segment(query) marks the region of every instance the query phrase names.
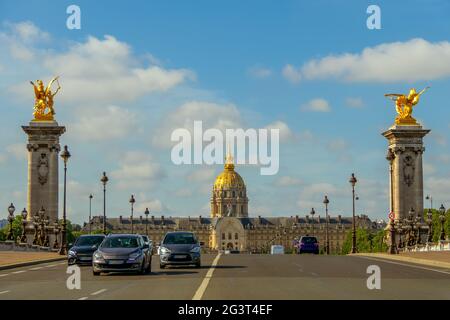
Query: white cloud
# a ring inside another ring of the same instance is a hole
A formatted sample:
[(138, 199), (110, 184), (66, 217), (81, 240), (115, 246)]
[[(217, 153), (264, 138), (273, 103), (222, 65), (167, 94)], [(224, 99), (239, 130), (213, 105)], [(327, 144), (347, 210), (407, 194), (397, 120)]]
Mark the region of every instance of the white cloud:
[(334, 78), (340, 80), (351, 82), (402, 82), (427, 81), (446, 77), (450, 76), (450, 42), (446, 41), (438, 42), (429, 42), (423, 39), (417, 38), (404, 42), (399, 42), (385, 43), (372, 47), (365, 48), (359, 53), (345, 53), (337, 55), (330, 55), (320, 59), (311, 60), (306, 63), (296, 72), (293, 66), (287, 65), (285, 68), (289, 66), (289, 70), (294, 70), (298, 76), (308, 80), (319, 79), (327, 79)]
[(330, 112), (331, 108), (327, 100), (326, 100), (322, 98), (317, 98), (311, 100), (299, 108), (303, 111), (320, 112)]
[(164, 121), (161, 121), (162, 125), (158, 127), (152, 141), (154, 145), (163, 148), (169, 148), (175, 144), (170, 141), (171, 134), (175, 129), (184, 128), (188, 130), (193, 134), (193, 129), (194, 121), (203, 121), (203, 131), (212, 128), (219, 129), (224, 133), (226, 128), (242, 128), (242, 123), (241, 116), (237, 108), (232, 104), (218, 104), (209, 102), (197, 101), (192, 101), (184, 104), (172, 111), (164, 117)]
[(17, 160), (26, 160), (27, 158), (27, 150), (25, 145), (23, 144), (13, 144), (6, 147), (6, 151), (11, 155)]
[(300, 179), (289, 176), (281, 176), (283, 177), (279, 177), (275, 182), (275, 185), (278, 186), (283, 187), (296, 186), (301, 184), (301, 180)]
[(283, 68), (282, 73), (285, 78), (292, 83), (298, 83), (301, 79), (302, 77), (300, 71), (296, 69), (296, 68), (289, 64)]
[[(28, 23), (11, 24), (8, 32), (0, 32), (0, 41), (4, 42), (9, 51), (12, 58), (17, 60), (26, 61), (34, 71), (36, 65), (40, 67), (39, 74), (46, 81), (55, 75), (60, 75), (62, 90), (57, 100), (61, 103), (81, 104), (82, 103), (113, 104), (132, 101), (146, 94), (154, 92), (164, 92), (188, 80), (195, 80), (195, 75), (192, 71), (185, 69), (165, 69), (161, 65), (149, 64), (155, 61), (149, 53), (145, 53), (141, 56), (136, 56), (129, 45), (109, 35), (99, 38), (89, 36), (85, 42), (74, 42), (63, 52), (39, 49), (39, 42), (35, 39), (45, 39), (49, 38), (48, 34), (38, 29), (33, 23)], [(20, 96), (23, 95), (28, 96), (30, 87), (28, 82), (24, 82), (9, 87), (10, 91)], [(147, 65), (143, 65), (142, 61), (147, 61)]]
[(166, 174), (160, 164), (154, 161), (150, 155), (143, 152), (136, 151), (126, 152), (120, 162), (120, 168), (112, 172), (110, 176), (118, 181), (116, 184), (119, 189), (130, 189), (137, 190), (135, 189), (151, 186), (155, 183), (160, 181), (166, 177)]
[(328, 144), (327, 147), (328, 150), (336, 152), (340, 152), (345, 150), (348, 149), (348, 142), (341, 138), (331, 140)]
[(248, 70), (248, 74), (253, 77), (255, 78), (262, 79), (267, 78), (271, 76), (272, 72), (270, 69), (262, 67), (253, 67)]
[(215, 175), (215, 170), (212, 168), (203, 168), (194, 171), (187, 176), (187, 180), (193, 182), (211, 182), (213, 179)]
[(362, 108), (364, 105), (364, 103), (362, 99), (361, 98), (353, 97), (349, 97), (347, 98), (346, 98), (345, 102), (348, 107), (355, 108)]
[(126, 136), (136, 128), (137, 122), (137, 116), (132, 112), (124, 108), (116, 106), (110, 106), (104, 107), (91, 108), (85, 112), (81, 112), (81, 116), (72, 124), (69, 127), (68, 133), (71, 138), (90, 141), (102, 141), (122, 138)]
[(175, 196), (180, 197), (188, 197), (192, 196), (193, 193), (191, 188), (182, 188), (175, 191)]
[(278, 120), (266, 126), (265, 129), (271, 130), (272, 129), (279, 129), (280, 136), (280, 140), (283, 141), (289, 140), (293, 138), (294, 136), (293, 132), (285, 122), (281, 121)]

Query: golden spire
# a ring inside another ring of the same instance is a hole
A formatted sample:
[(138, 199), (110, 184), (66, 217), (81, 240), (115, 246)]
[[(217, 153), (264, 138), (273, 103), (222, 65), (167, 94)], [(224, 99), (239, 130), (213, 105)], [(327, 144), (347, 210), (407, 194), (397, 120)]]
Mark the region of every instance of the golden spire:
[(234, 170), (234, 161), (233, 157), (231, 153), (229, 144), (227, 144), (227, 151), (225, 159), (225, 164), (224, 168), (228, 170)]

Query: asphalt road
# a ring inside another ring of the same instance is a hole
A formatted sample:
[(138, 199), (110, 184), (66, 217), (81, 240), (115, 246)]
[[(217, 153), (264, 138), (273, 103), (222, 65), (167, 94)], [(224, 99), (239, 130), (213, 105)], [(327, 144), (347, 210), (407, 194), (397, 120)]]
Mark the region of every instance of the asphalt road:
[[(245, 300), (260, 299), (450, 299), (450, 270), (362, 257), (340, 256), (280, 255), (276, 256), (236, 254), (237, 255), (204, 255), (202, 259), (203, 267), (200, 269), (179, 267), (159, 270), (158, 256), (153, 257), (152, 273), (148, 275), (113, 274), (93, 277), (91, 267), (81, 267), (81, 289), (68, 290), (65, 282), (69, 276), (66, 272), (67, 266), (65, 262), (57, 262), (0, 271), (0, 299), (78, 299), (82, 300), (105, 299), (231, 299)], [(366, 283), (368, 277), (367, 268), (370, 264), (380, 266), (381, 276), (381, 289), (368, 290)]]

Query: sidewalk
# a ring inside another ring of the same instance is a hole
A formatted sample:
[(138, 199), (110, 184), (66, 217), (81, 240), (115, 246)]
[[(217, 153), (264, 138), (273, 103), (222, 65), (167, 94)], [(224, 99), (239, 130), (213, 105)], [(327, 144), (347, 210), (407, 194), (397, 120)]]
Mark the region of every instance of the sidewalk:
[(450, 269), (450, 251), (435, 251), (431, 252), (410, 252), (393, 255), (385, 253), (359, 253), (355, 254), (355, 255), (386, 259), (391, 260), (402, 262), (407, 262), (419, 264), (424, 265), (437, 267)]
[(10, 269), (13, 268), (32, 265), (41, 263), (57, 261), (66, 259), (66, 256), (62, 256), (57, 253), (53, 252), (26, 252), (4, 251), (0, 251), (0, 270)]

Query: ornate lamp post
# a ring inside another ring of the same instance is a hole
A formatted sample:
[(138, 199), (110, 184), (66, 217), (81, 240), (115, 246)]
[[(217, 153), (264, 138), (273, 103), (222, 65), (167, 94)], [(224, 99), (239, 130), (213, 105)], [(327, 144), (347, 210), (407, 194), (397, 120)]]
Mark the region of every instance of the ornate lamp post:
[(12, 225), (14, 220), (14, 216), (15, 208), (12, 202), (8, 208), (8, 213), (9, 213), (8, 217), (9, 227), (7, 236), (6, 240), (10, 241), (14, 241), (13, 229)]
[(432, 213), (432, 209), (430, 208), (427, 213), (427, 221), (426, 221), (428, 225), (428, 229), (427, 242), (430, 243), (433, 241), (433, 231), (432, 224), (433, 226)]
[(66, 228), (67, 224), (66, 217), (66, 187), (67, 167), (67, 163), (71, 155), (68, 149), (67, 145), (65, 145), (63, 150), (60, 155), (64, 162), (64, 185), (63, 206), (63, 216), (61, 238), (61, 247), (59, 251), (60, 256), (61, 255), (66, 255), (67, 253), (67, 232)]
[(106, 172), (103, 172), (103, 175), (100, 180), (102, 182), (103, 186), (103, 196), (104, 194), (103, 201), (103, 232), (106, 236), (106, 185), (109, 179), (108, 178), (106, 175)]
[(147, 207), (144, 213), (146, 217), (146, 234), (148, 237), (148, 217), (149, 213), (150, 213), (148, 208)]
[(408, 229), (408, 238), (407, 245), (410, 246), (416, 245), (415, 244), (415, 212), (414, 208), (411, 208), (408, 215), (407, 224), (409, 228)]
[(325, 203), (326, 214), (325, 218), (326, 226), (326, 246), (325, 250), (327, 255), (329, 254), (329, 245), (328, 220), (328, 208), (329, 200), (326, 194), (323, 201), (324, 205)]
[(312, 225), (311, 223), (312, 229), (312, 236), (314, 236), (314, 218), (315, 212), (314, 208), (312, 208), (310, 213), (312, 217)]
[(22, 234), (20, 238), (20, 243), (26, 243), (27, 241), (26, 232), (25, 228), (26, 230), (27, 221), (26, 221), (28, 214), (27, 210), (24, 208), (21, 214), (22, 216)]
[(433, 200), (432, 196), (428, 195), (426, 196), (426, 200), (430, 200), (430, 208), (433, 209)]
[(55, 240), (53, 245), (53, 249), (57, 249), (59, 246), (58, 240), (58, 236), (59, 232), (60, 232), (58, 223), (55, 222), (54, 225), (53, 232), (54, 230)]
[(349, 180), (349, 181), (352, 187), (352, 206), (353, 204), (352, 211), (352, 247), (351, 251), (352, 253), (356, 253), (357, 252), (356, 245), (356, 229), (355, 210), (355, 186), (357, 182), (357, 180), (354, 174), (353, 172)]
[(133, 231), (133, 226), (134, 222), (133, 220), (134, 206), (135, 200), (134, 195), (131, 195), (130, 200), (129, 198), (129, 202), (131, 206), (131, 234), (135, 233)]
[(445, 229), (444, 227), (446, 219), (445, 215), (446, 211), (446, 210), (442, 203), (439, 209), (440, 216), (439, 216), (441, 224), (441, 230), (440, 239), (441, 241), (445, 241), (446, 236), (445, 233)]
[(89, 222), (88, 220), (89, 226), (89, 234), (93, 233), (92, 232), (92, 218), (91, 214), (92, 204), (92, 200), (93, 196), (91, 193), (89, 196)]
[(395, 222), (393, 214), (391, 214), (390, 217), (390, 235), (391, 241), (389, 249), (389, 253), (391, 254), (395, 254), (397, 253), (396, 240), (395, 238), (396, 234)]

